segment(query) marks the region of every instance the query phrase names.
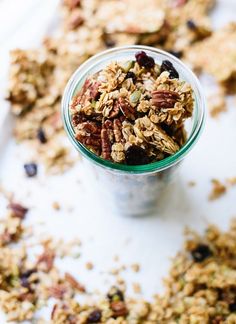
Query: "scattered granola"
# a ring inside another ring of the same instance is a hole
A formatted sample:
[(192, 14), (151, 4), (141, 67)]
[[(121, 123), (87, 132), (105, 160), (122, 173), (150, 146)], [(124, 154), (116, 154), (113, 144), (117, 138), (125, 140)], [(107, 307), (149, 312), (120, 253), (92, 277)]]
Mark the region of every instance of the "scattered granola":
[[(190, 47), (186, 54), (187, 60), (192, 63), (193, 66), (198, 69), (203, 70), (213, 75), (218, 82), (224, 87), (227, 92), (235, 92), (236, 86), (236, 66), (235, 62), (236, 48), (236, 23), (231, 23), (223, 28), (217, 31), (210, 37)], [(219, 44), (223, 44), (223, 46), (219, 46)]]
[(226, 185), (225, 185), (218, 180), (216, 179), (212, 179), (212, 190), (210, 194), (209, 195), (209, 200), (215, 200), (219, 198), (226, 193), (227, 190)]
[(225, 93), (222, 89), (217, 92), (216, 92), (207, 98), (208, 106), (211, 117), (216, 118), (223, 112), (226, 112), (227, 110), (227, 106)]
[(179, 80), (179, 75), (171, 62), (163, 61), (161, 65), (155, 63), (153, 58), (142, 51), (135, 54), (136, 61), (111, 62), (104, 69), (88, 78), (80, 90), (73, 98), (70, 106), (71, 118), (77, 140), (93, 152), (105, 159), (118, 163), (125, 163), (129, 165), (136, 165), (145, 164), (160, 160), (177, 152), (185, 142), (184, 121), (192, 115), (194, 103), (192, 87), (184, 81)]

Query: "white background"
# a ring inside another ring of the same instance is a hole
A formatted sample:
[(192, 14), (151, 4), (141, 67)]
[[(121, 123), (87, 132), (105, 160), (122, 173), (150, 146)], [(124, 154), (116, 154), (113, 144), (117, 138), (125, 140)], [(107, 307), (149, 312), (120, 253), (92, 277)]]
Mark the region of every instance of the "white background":
[[(144, 297), (150, 299), (153, 294), (162, 290), (162, 278), (166, 275), (170, 264), (170, 259), (181, 246), (183, 239), (182, 233), (185, 226), (189, 225), (201, 231), (206, 227), (208, 223), (214, 222), (223, 228), (227, 228), (230, 218), (236, 215), (236, 187), (231, 189), (224, 197), (214, 202), (208, 202), (208, 195), (211, 189), (211, 178), (217, 178), (223, 180), (230, 177), (236, 176), (236, 155), (235, 151), (236, 135), (236, 105), (234, 99), (229, 98), (229, 108), (227, 113), (223, 114), (217, 119), (207, 118), (205, 130), (199, 142), (183, 163), (178, 181), (165, 198), (155, 216), (138, 219), (123, 218), (112, 214), (98, 198), (96, 192), (91, 194), (86, 185), (86, 177), (80, 163), (63, 176), (46, 177), (41, 171), (36, 179), (25, 179), (23, 165), (32, 155), (21, 145), (16, 145), (10, 135), (12, 122), (8, 113), (8, 105), (2, 100), (0, 114), (0, 181), (7, 190), (14, 192), (16, 200), (31, 208), (28, 218), (28, 223), (33, 224), (37, 233), (49, 233), (67, 240), (76, 237), (80, 237), (83, 243), (81, 250), (81, 258), (75, 261), (65, 260), (59, 262), (62, 270), (69, 269), (92, 292), (96, 289), (106, 290), (113, 281), (113, 277), (108, 274), (109, 269), (114, 268), (115, 264), (113, 260), (114, 255), (118, 254), (121, 260), (120, 264), (125, 264), (129, 267), (134, 261), (141, 264), (141, 273), (135, 274), (129, 269), (121, 275), (128, 281), (129, 294), (132, 295), (132, 282), (141, 282)], [(1, 0), (0, 5), (0, 32), (1, 56), (0, 65), (2, 98), (6, 87), (4, 76), (8, 68), (8, 50), (16, 47), (25, 48), (35, 47), (40, 43), (40, 39), (50, 28), (52, 19), (58, 0), (23, 0), (19, 1), (11, 0)], [(235, 2), (222, 0), (213, 14), (213, 23), (216, 28), (224, 25), (229, 21), (236, 20), (236, 11)], [(204, 78), (203, 85), (206, 92), (212, 87), (210, 78)], [(53, 201), (58, 201), (62, 207), (60, 212), (55, 212), (51, 206)], [(85, 270), (86, 261), (92, 261), (95, 265), (95, 269), (90, 272)], [(0, 198), (0, 216), (5, 214), (5, 200)], [(196, 187), (190, 189), (187, 184), (191, 180), (196, 181)], [(0, 317), (0, 324), (4, 323), (4, 319)], [(41, 221), (46, 222), (44, 226), (40, 225)]]

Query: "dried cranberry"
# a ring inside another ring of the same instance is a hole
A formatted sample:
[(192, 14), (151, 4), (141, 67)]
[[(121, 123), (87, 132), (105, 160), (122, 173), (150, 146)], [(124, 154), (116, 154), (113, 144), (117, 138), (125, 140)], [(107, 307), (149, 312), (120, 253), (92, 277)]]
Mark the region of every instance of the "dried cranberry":
[(154, 67), (155, 63), (154, 59), (146, 54), (144, 51), (143, 51), (136, 53), (135, 57), (137, 62), (139, 65), (148, 69), (150, 69)]
[(37, 164), (33, 163), (27, 163), (29, 164), (24, 164), (24, 168), (27, 176), (29, 177), (33, 177), (37, 175)]
[(105, 38), (105, 40), (104, 41), (107, 48), (111, 48), (115, 46), (116, 44), (116, 42), (110, 38)]
[(136, 83), (137, 79), (137, 78), (134, 72), (129, 71), (126, 75), (126, 79), (131, 78), (132, 79), (134, 84)]
[(40, 142), (40, 143), (44, 144), (48, 141), (47, 140), (44, 130), (41, 128), (39, 128), (37, 133), (37, 137)]
[(111, 287), (110, 291), (108, 292), (107, 296), (110, 302), (115, 301), (124, 301), (124, 295), (122, 291), (116, 287)]
[(89, 315), (87, 319), (87, 323), (96, 323), (100, 322), (102, 316), (101, 311), (97, 309), (97, 310), (92, 311)]
[(125, 153), (126, 163), (129, 165), (140, 165), (147, 164), (150, 162), (146, 152), (144, 149), (139, 146), (135, 145), (132, 145), (127, 149)]
[(36, 269), (34, 268), (32, 269), (30, 269), (22, 273), (20, 276), (21, 285), (24, 287), (28, 288), (30, 287), (30, 283), (29, 283), (28, 279), (31, 275), (32, 274), (36, 272)]
[(195, 249), (191, 251), (191, 254), (194, 260), (194, 261), (199, 263), (212, 256), (212, 252), (208, 246), (209, 245), (203, 244), (199, 244)]
[(230, 312), (236, 312), (236, 302), (229, 304), (229, 308)]
[(191, 30), (196, 30), (197, 28), (197, 26), (193, 20), (188, 20), (186, 23), (187, 27)]
[(178, 78), (179, 78), (179, 74), (170, 61), (166, 60), (164, 60), (161, 65), (161, 73), (165, 71), (168, 71), (169, 72), (169, 76), (171, 79)]
[(178, 51), (170, 50), (169, 53), (178, 58), (181, 58), (183, 56), (183, 52), (182, 51)]

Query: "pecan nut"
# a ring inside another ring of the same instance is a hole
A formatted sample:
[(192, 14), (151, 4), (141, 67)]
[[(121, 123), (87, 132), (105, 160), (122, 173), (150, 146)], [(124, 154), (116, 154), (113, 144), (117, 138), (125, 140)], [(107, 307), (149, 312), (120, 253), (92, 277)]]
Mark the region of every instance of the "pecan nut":
[(65, 274), (65, 280), (69, 283), (71, 287), (81, 292), (85, 292), (86, 291), (84, 286), (77, 281), (72, 275), (67, 272)]
[(101, 126), (100, 126), (95, 122), (91, 121), (87, 121), (80, 124), (79, 123), (78, 130), (78, 131), (76, 135), (76, 139), (82, 143), (83, 145), (87, 145), (91, 147), (98, 148), (101, 146)]
[(122, 124), (120, 120), (118, 119), (114, 119), (113, 124), (113, 129), (115, 140), (116, 143), (120, 143), (123, 142), (122, 126)]
[(102, 157), (107, 160), (110, 160), (111, 156), (111, 143), (109, 134), (110, 134), (109, 130), (105, 128), (103, 128), (101, 132), (101, 143), (102, 153)]
[(121, 96), (118, 100), (119, 107), (125, 117), (130, 120), (135, 120), (135, 108), (131, 106), (131, 105), (128, 100), (122, 97)]
[(109, 113), (108, 118), (112, 119), (118, 116), (120, 111), (120, 106), (118, 102), (119, 101), (115, 101), (111, 110)]
[(170, 108), (174, 107), (175, 103), (180, 99), (179, 95), (177, 92), (166, 90), (158, 90), (152, 92), (152, 103), (155, 107), (160, 108)]

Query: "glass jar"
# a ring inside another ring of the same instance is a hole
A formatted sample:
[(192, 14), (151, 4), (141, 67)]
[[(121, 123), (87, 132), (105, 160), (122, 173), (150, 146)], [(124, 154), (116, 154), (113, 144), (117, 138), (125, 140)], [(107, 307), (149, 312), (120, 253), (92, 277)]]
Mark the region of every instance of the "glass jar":
[[(126, 46), (107, 50), (96, 55), (89, 59), (77, 69), (70, 79), (65, 89), (62, 101), (62, 116), (65, 129), (70, 140), (74, 146), (83, 155), (83, 161), (88, 168), (87, 173), (89, 178), (92, 173), (92, 180), (97, 187), (97, 194), (102, 194), (102, 202), (106, 207), (109, 203), (112, 209), (123, 215), (136, 216), (147, 215), (155, 211), (161, 198), (163, 190), (172, 182), (177, 171), (179, 163), (189, 152), (197, 141), (199, 137), (204, 124), (205, 110), (205, 100), (198, 80), (191, 70), (183, 64), (180, 60), (166, 52), (155, 48), (135, 45), (136, 46)], [(187, 140), (183, 147), (176, 153), (160, 161), (144, 165), (133, 166), (115, 163), (103, 159), (93, 153), (75, 139), (69, 109), (69, 105), (73, 97), (82, 86), (88, 76), (93, 74), (99, 71), (112, 61), (134, 60), (135, 54), (142, 50), (155, 59), (155, 62), (160, 63), (164, 60), (168, 60), (172, 62), (179, 74), (180, 79), (187, 81), (193, 87), (195, 102), (193, 116), (185, 121), (185, 128), (187, 132)]]

